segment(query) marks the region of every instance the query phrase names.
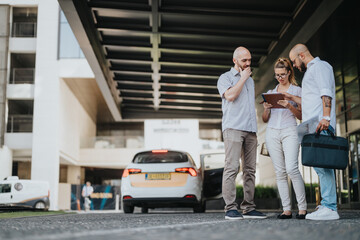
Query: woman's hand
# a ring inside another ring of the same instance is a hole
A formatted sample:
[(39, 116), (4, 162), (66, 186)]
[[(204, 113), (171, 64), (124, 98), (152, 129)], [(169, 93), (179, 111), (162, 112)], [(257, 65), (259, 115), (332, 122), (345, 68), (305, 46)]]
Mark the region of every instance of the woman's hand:
[(265, 103), (264, 101), (263, 106), (265, 110), (270, 110), (271, 107), (272, 109), (272, 104), (270, 104), (266, 102)]
[(284, 97), (285, 100), (289, 100), (292, 101), (294, 96), (295, 95), (290, 94), (286, 92), (284, 93), (282, 93)]
[(288, 100), (280, 100), (276, 103), (286, 108), (289, 108), (290, 106), (290, 104)]

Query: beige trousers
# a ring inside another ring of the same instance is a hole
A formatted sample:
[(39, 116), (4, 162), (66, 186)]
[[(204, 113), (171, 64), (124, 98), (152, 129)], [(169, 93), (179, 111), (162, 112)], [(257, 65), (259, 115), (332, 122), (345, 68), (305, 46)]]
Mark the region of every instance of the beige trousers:
[(235, 180), (240, 168), (240, 158), (242, 155), (243, 173), (243, 180), (244, 198), (240, 206), (244, 214), (255, 209), (254, 199), (255, 183), (257, 138), (256, 133), (230, 129), (226, 129), (223, 133), (225, 148), (225, 155), (226, 153), (222, 187), (222, 192), (225, 203), (225, 211), (237, 209), (236, 196), (236, 187)]

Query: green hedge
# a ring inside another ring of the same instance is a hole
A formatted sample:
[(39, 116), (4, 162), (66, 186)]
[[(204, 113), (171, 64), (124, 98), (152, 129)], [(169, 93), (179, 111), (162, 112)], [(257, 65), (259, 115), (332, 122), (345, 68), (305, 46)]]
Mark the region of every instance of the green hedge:
[[(273, 187), (268, 187), (259, 185), (255, 187), (255, 191), (254, 198), (257, 199), (262, 199), (275, 198), (279, 197), (277, 195), (277, 189)], [(243, 197), (243, 186), (239, 185), (236, 188), (236, 194), (237, 198), (242, 199)]]
[(319, 185), (315, 183), (313, 183), (312, 185), (312, 189), (310, 184), (305, 184), (305, 190), (307, 203), (316, 203), (315, 188), (319, 187)]

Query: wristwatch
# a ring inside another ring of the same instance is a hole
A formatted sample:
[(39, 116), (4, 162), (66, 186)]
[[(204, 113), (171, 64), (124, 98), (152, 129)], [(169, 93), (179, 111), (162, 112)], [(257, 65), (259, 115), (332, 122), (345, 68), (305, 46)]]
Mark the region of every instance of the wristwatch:
[(330, 119), (331, 121), (330, 116), (323, 116), (322, 119), (324, 119), (328, 121), (330, 121)]

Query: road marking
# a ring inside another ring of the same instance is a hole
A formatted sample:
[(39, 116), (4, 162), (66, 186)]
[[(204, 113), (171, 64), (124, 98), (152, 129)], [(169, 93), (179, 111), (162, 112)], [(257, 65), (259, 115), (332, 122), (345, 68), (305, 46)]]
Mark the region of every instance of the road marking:
[(72, 239), (78, 237), (95, 236), (99, 236), (115, 234), (126, 232), (126, 233), (133, 232), (138, 232), (152, 230), (165, 229), (169, 228), (170, 229), (188, 227), (199, 226), (203, 225), (225, 223), (225, 222), (230, 223), (230, 221), (228, 220), (220, 220), (216, 221), (213, 221), (194, 223), (175, 224), (171, 225), (155, 226), (144, 227), (134, 228), (114, 229), (110, 230), (106, 229), (107, 230), (100, 230), (88, 231), (73, 233), (60, 233), (48, 235), (39, 236), (33, 236), (28, 239), (39, 239), (37, 240), (46, 239), (44, 240), (51, 239), (65, 239), (69, 238)]

